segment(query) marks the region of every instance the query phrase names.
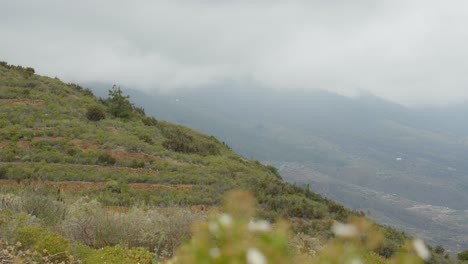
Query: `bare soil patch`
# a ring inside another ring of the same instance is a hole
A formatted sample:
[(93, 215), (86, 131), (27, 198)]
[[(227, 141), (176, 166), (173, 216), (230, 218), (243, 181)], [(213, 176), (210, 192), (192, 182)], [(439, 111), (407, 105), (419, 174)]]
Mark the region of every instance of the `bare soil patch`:
[(7, 104), (26, 105), (40, 105), (44, 104), (44, 101), (39, 99), (0, 99), (0, 104)]

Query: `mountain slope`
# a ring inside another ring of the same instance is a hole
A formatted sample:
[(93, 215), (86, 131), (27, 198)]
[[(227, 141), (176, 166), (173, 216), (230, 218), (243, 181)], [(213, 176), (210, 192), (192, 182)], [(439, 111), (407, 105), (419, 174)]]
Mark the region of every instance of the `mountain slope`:
[[(215, 138), (203, 135), (190, 129), (147, 117), (143, 113), (142, 109), (132, 106), (130, 116), (123, 118), (114, 118), (110, 112), (112, 100), (98, 100), (87, 90), (72, 84), (67, 85), (58, 80), (27, 73), (22, 67), (2, 66), (0, 70), (0, 137), (2, 178), (22, 180), (27, 179), (36, 179), (55, 181), (107, 181), (112, 180), (124, 183), (140, 182), (145, 183), (190, 186), (190, 192), (176, 188), (165, 190), (161, 193), (143, 192), (136, 196), (128, 194), (126, 199), (110, 200), (108, 205), (132, 205), (142, 199), (150, 205), (180, 205), (203, 204), (214, 205), (219, 203), (224, 192), (233, 188), (242, 188), (254, 191), (266, 212), (275, 211), (281, 215), (293, 217), (324, 218), (345, 217), (351, 213), (309, 191), (286, 183), (279, 179), (273, 170), (256, 162), (247, 160), (234, 153)], [(106, 118), (98, 121), (90, 121), (86, 113), (93, 107), (105, 112)]]
[[(460, 117), (466, 115), (465, 106), (434, 109), (411, 109), (365, 94), (358, 98), (349, 98), (322, 91), (302, 92), (276, 92), (245, 84), (228, 83), (224, 86), (162, 94), (141, 96), (138, 92), (133, 93), (135, 101), (146, 108), (147, 112), (159, 117), (190, 126), (216, 136), (244, 155), (277, 165), (287, 181), (301, 183), (310, 183), (314, 190), (357, 210), (369, 211), (371, 217), (379, 222), (394, 225), (430, 240), (457, 250), (467, 247), (468, 235), (467, 231), (468, 185), (466, 157), (468, 153), (465, 124)], [(380, 196), (378, 202), (372, 203), (374, 195)], [(428, 226), (422, 227), (420, 221), (428, 222)]]

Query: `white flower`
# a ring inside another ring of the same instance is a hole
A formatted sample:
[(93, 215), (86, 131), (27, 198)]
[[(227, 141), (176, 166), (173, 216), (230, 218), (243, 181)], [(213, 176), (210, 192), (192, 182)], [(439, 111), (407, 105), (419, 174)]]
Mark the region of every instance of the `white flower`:
[(219, 228), (218, 223), (214, 222), (215, 221), (210, 221), (208, 225), (209, 231), (213, 234), (215, 235), (219, 233)]
[(258, 249), (254, 248), (249, 248), (247, 252), (246, 258), (247, 260), (247, 264), (266, 264), (267, 262), (265, 257)]
[(220, 256), (221, 253), (219, 248), (211, 248), (209, 252), (209, 253), (212, 258), (216, 258)]
[(358, 232), (357, 228), (354, 225), (335, 222), (332, 227), (332, 231), (336, 236), (345, 237), (352, 237), (356, 236)]
[(259, 220), (261, 221), (250, 221), (248, 224), (248, 230), (252, 231), (256, 231), (267, 232), (271, 230), (271, 226), (269, 222), (264, 220)]
[(417, 254), (420, 258), (424, 260), (428, 260), (429, 259), (431, 254), (430, 253), (428, 249), (422, 240), (417, 238), (413, 240), (413, 246)]
[(219, 220), (222, 225), (228, 227), (226, 226), (230, 226), (232, 222), (232, 219), (230, 215), (224, 213), (219, 216)]

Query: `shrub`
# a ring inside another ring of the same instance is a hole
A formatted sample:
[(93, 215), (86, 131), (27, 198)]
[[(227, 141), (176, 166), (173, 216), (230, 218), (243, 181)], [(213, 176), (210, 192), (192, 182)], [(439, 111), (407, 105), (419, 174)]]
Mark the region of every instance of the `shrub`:
[(63, 219), (66, 209), (64, 205), (60, 202), (55, 201), (55, 200), (48, 196), (43, 194), (34, 194), (28, 192), (27, 195), (23, 195), (22, 210), (27, 213), (37, 217), (42, 220), (45, 224), (50, 225), (54, 225)]
[(98, 156), (98, 164), (109, 165), (114, 165), (116, 163), (116, 159), (109, 154), (105, 153), (103, 153)]
[(275, 175), (278, 179), (282, 179), (282, 178), (277, 169), (277, 168), (271, 165), (267, 165), (266, 168)]
[(131, 168), (144, 168), (145, 166), (145, 162), (143, 161), (133, 160), (130, 165)]
[(91, 106), (89, 107), (88, 108), (86, 114), (87, 119), (91, 121), (97, 121), (101, 120), (105, 118), (105, 114), (103, 110), (97, 106)]
[(468, 261), (468, 250), (465, 250), (459, 253), (458, 254), (457, 256), (458, 260), (463, 261)]
[(144, 247), (153, 250), (160, 256), (164, 258), (172, 256), (174, 250), (184, 241), (190, 238), (191, 232), (191, 225), (202, 218), (204, 214), (196, 213), (192, 213), (190, 210), (178, 208), (166, 209), (149, 209), (113, 207), (103, 208), (100, 203), (94, 200), (90, 201), (83, 198), (79, 200), (70, 206), (70, 212), (62, 224), (62, 230), (71, 240), (78, 241), (88, 246), (95, 247), (114, 246), (112, 245), (121, 244), (131, 247)]
[(28, 67), (24, 70), (28, 78), (29, 77), (30, 77), (35, 74), (35, 70), (33, 69), (34, 68)]
[(438, 254), (442, 254), (446, 251), (445, 250), (441, 245), (437, 245), (434, 250), (435, 253)]
[(65, 238), (55, 233), (49, 232), (41, 227), (33, 226), (27, 226), (17, 230), (17, 239), (25, 248), (29, 248), (40, 253), (45, 256), (54, 256), (57, 263), (64, 260), (68, 258), (68, 249), (69, 241)]
[(145, 112), (144, 108), (140, 107), (138, 107), (134, 106), (133, 108), (135, 111), (136, 112), (140, 114), (141, 115), (145, 116)]
[(112, 247), (108, 246), (97, 250), (87, 249), (84, 258), (84, 263), (94, 264), (95, 263), (110, 263), (133, 264), (137, 263), (144, 264), (151, 264), (153, 259), (152, 255), (147, 249), (143, 248), (128, 248), (117, 245)]
[(88, 88), (84, 88), (82, 91), (83, 95), (85, 96), (94, 97), (94, 95), (92, 91)]
[(7, 171), (8, 171), (6, 167), (0, 167), (0, 179), (6, 179), (8, 178)]
[(154, 143), (152, 139), (149, 135), (145, 134), (141, 134), (143, 135), (139, 135), (138, 138), (146, 143), (151, 144), (153, 144)]
[(176, 152), (189, 153), (193, 153), (203, 155), (216, 155), (220, 153), (219, 149), (218, 149), (217, 145), (211, 142), (204, 142), (199, 140), (195, 140), (194, 137), (184, 132), (180, 129), (176, 128), (171, 133), (166, 131), (162, 133), (169, 138), (161, 144), (167, 149), (172, 150)]
[(149, 126), (156, 126), (158, 125), (158, 121), (153, 117), (145, 117), (141, 119), (143, 120), (142, 121), (144, 125)]

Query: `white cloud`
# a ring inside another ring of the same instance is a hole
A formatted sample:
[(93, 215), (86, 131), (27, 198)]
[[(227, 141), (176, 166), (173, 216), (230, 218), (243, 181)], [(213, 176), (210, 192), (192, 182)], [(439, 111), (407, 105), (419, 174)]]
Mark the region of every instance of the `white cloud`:
[(60, 1), (56, 0), (38, 1), (17, 1), (0, 2), (1, 59), (11, 63), (32, 66), (41, 74), (57, 76), (69, 81), (95, 81), (112, 82), (148, 90), (201, 86), (227, 79), (251, 79), (276, 89), (308, 89), (321, 88), (344, 94), (352, 94), (359, 90), (368, 90), (377, 95), (409, 105), (442, 104), (468, 99), (468, 52), (464, 45), (468, 40), (468, 33), (464, 28), (468, 21), (468, 2), (457, 0), (448, 2), (416, 0), (412, 1), (393, 0), (379, 1), (364, 0), (356, 1), (164, 1)]

